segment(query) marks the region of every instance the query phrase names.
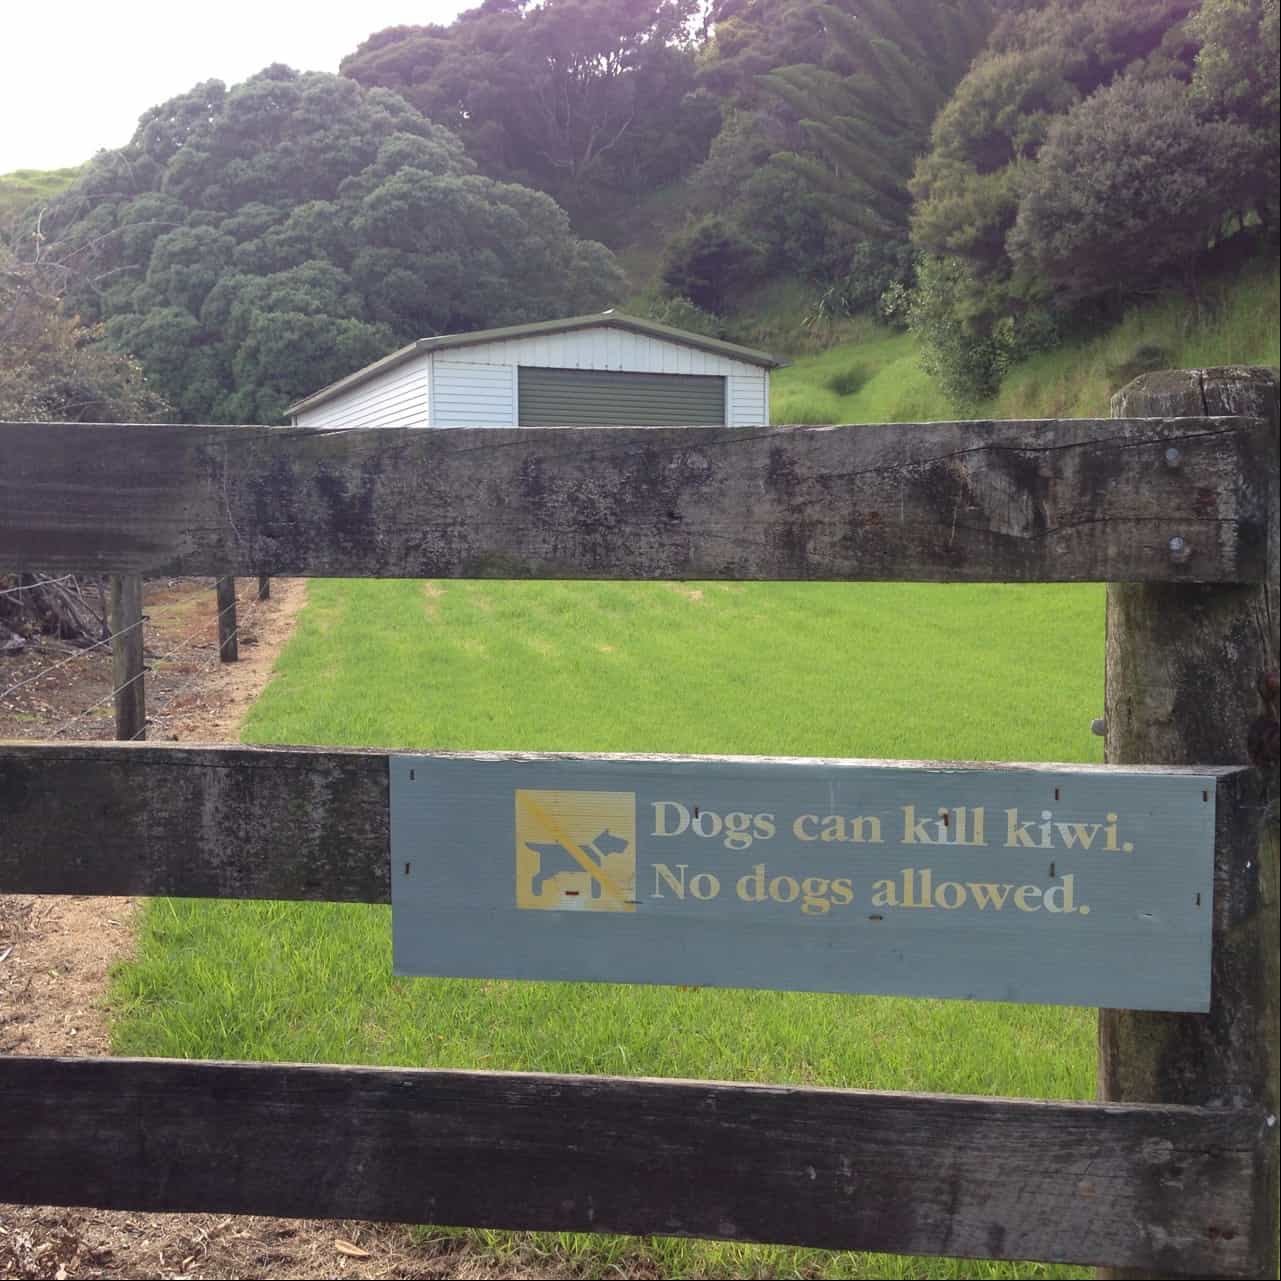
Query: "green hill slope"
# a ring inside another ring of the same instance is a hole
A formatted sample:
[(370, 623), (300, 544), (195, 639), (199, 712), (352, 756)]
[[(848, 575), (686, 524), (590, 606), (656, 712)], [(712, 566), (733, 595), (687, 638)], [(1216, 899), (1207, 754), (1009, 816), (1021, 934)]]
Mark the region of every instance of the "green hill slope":
[(52, 170), (22, 169), (0, 174), (0, 229), (9, 225), (30, 205), (50, 199), (71, 184), (81, 172), (82, 165)]
[[(1275, 258), (1251, 264), (1207, 287), (1199, 315), (1183, 295), (1164, 295), (1128, 311), (1117, 325), (1093, 337), (1069, 342), (1051, 352), (1037, 355), (1011, 369), (997, 398), (966, 410), (963, 416), (1000, 418), (1107, 416), (1109, 395), (1145, 369), (1240, 364), (1277, 366), (1281, 361), (1281, 278)], [(954, 418), (959, 415), (920, 366), (913, 336), (869, 325), (855, 337), (816, 355), (802, 357), (773, 376), (771, 413), (774, 423), (917, 421)]]

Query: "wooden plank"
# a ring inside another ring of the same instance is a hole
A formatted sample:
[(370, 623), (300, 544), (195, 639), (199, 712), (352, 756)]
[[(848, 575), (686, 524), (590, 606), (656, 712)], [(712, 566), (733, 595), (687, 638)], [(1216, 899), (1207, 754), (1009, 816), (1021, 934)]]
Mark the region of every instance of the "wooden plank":
[(398, 975), (654, 983), (1201, 1011), (1209, 1008), (1216, 778), (1200, 774), (781, 760), (484, 758), (406, 754), (391, 759), (391, 848), (394, 962)]
[(1246, 419), (1168, 419), (901, 424), (830, 428), (503, 428), (327, 430), (231, 426), (0, 424), (0, 560), (14, 568), (164, 574), (420, 577), (1028, 581), (1255, 581), (1264, 573), (1267, 490), (1261, 481), (1259, 428)]
[(112, 667), (115, 738), (126, 741), (142, 741), (145, 737), (146, 718), (144, 634), (142, 604), (142, 579), (134, 575), (110, 577), (110, 628), (112, 635)]
[[(1278, 619), (1281, 609), (1277, 561), (1278, 381), (1275, 370), (1232, 368), (1162, 372), (1143, 376), (1113, 397), (1117, 414), (1246, 412), (1270, 422), (1270, 454), (1260, 478), (1273, 489), (1268, 580), (1251, 587), (1109, 585), (1108, 589), (1106, 743), (1108, 760), (1117, 763), (1245, 762), (1250, 725), (1266, 713), (1257, 693), (1260, 675), (1278, 669)], [(1237, 797), (1221, 814), (1212, 1002), (1208, 1015), (1191, 1017), (1123, 1009), (1102, 1009), (1099, 1028), (1100, 1095), (1105, 1099), (1257, 1107), (1274, 1118), (1281, 1112), (1279, 1045), (1281, 1041), (1281, 920), (1277, 814), (1280, 790), (1276, 764), (1246, 771), (1231, 785)], [(1278, 1202), (1281, 1195), (1281, 1150), (1275, 1121), (1251, 1197), (1250, 1230), (1261, 1278), (1278, 1275)], [(1196, 1267), (1185, 1264), (1179, 1275), (1196, 1275)], [(1159, 1267), (1143, 1276), (1169, 1276)]]
[(1087, 1104), (638, 1079), (148, 1060), (0, 1058), (0, 1202), (410, 1222), (446, 1225), (694, 1236), (904, 1253), (1177, 1268), (1217, 1277), (1256, 1277), (1247, 1213), (1263, 1118), (1234, 1110)]
[[(390, 903), (389, 753), (377, 750), (149, 744), (9, 742), (0, 747), (0, 893), (178, 896)], [(759, 763), (770, 758), (703, 758), (515, 753), (443, 753), (433, 759), (507, 761), (718, 761)], [(1044, 779), (1107, 776), (1108, 766), (1006, 764), (1000, 768)], [(1221, 811), (1240, 767), (1182, 770), (1129, 768), (1129, 775), (1188, 774), (1216, 779)], [(949, 762), (829, 761), (827, 765), (896, 768), (913, 765), (955, 772), (992, 767)]]
[(383, 753), (298, 749), (206, 748), (148, 745), (64, 744), (32, 745), (17, 743), (0, 747), (0, 892), (98, 894), (389, 902), (387, 756)]

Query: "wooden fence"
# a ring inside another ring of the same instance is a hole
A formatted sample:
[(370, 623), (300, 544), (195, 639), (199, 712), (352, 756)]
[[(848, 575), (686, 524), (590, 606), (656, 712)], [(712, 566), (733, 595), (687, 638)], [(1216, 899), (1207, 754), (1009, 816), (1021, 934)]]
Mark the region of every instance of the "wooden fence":
[[(1097, 1264), (1136, 1276), (1270, 1277), (1277, 1272), (1278, 899), (1275, 773), (1243, 766), (1257, 673), (1277, 664), (1277, 379), (1267, 370), (1150, 374), (1119, 395), (1115, 420), (787, 429), (503, 429), (322, 431), (249, 427), (0, 425), (0, 564), (16, 569), (152, 574), (1109, 582), (1106, 734), (1109, 763), (1210, 766), (1217, 782), (1212, 1010), (1204, 1015), (1101, 1011), (1099, 1101), (1093, 1104), (594, 1077), (114, 1059), (0, 1058), (0, 1201), (705, 1236), (855, 1249)], [(0, 746), (0, 891), (386, 901), (389, 891), (388, 756), (376, 752), (54, 743)]]

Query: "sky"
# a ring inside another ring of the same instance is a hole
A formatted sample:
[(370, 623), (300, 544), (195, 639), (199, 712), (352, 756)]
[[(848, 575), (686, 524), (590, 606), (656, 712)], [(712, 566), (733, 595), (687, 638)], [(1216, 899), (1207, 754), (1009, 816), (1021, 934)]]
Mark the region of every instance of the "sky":
[(318, 0), (305, 4), (258, 0), (217, 0), (199, 5), (188, 0), (93, 0), (44, 5), (7, 0), (3, 22), (4, 70), (0, 78), (0, 175), (18, 168), (52, 169), (79, 164), (101, 149), (124, 145), (143, 111), (212, 77), (233, 84), (276, 61), (304, 70), (337, 71), (340, 60), (371, 33), (393, 25), (445, 23), (479, 0)]

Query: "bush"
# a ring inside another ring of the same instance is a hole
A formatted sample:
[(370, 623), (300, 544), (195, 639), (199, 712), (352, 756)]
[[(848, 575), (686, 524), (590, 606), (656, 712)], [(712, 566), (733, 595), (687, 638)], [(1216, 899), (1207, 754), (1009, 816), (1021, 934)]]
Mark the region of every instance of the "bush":
[(866, 383), (872, 375), (872, 371), (861, 365), (854, 365), (828, 377), (825, 382), (826, 387), (834, 393), (840, 396), (849, 396), (858, 392)]
[(1115, 389), (1120, 388), (1145, 372), (1172, 367), (1173, 359), (1169, 349), (1154, 343), (1140, 343), (1133, 348), (1122, 361), (1107, 366), (1105, 370), (1110, 386)]
[(683, 297), (671, 297), (651, 301), (646, 309), (648, 319), (689, 332), (720, 339), (727, 338), (726, 328), (720, 318)]
[(918, 283), (908, 306), (909, 326), (921, 342), (921, 366), (937, 380), (942, 391), (956, 408), (966, 408), (994, 397), (1008, 368), (1037, 352), (1056, 346), (1060, 338), (1057, 316), (1048, 309), (1030, 309), (1016, 316), (1006, 316), (989, 325), (986, 314), (969, 311), (974, 294), (981, 292), (971, 267), (959, 258), (923, 258), (918, 265)]
[(732, 223), (716, 215), (707, 215), (669, 242), (664, 258), (662, 281), (668, 293), (688, 299), (706, 312), (721, 313), (732, 298), (757, 280), (760, 269), (760, 255), (756, 246)]
[(846, 271), (840, 283), (842, 302), (847, 313), (870, 312), (877, 308), (883, 295), (895, 286), (910, 290), (915, 278), (914, 253), (909, 241), (886, 239), (877, 241), (863, 240), (854, 245)]

